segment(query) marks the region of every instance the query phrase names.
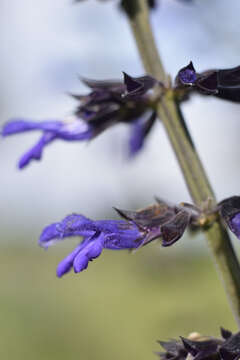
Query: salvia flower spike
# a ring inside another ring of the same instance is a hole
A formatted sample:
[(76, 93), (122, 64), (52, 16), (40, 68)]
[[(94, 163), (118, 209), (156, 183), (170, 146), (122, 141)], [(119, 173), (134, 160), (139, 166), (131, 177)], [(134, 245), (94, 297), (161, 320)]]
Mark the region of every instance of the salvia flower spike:
[(68, 216), (61, 221), (50, 225), (45, 228), (42, 233), (39, 240), (39, 244), (43, 247), (47, 248), (54, 243), (62, 240), (65, 238), (79, 236), (84, 238), (80, 244), (58, 265), (57, 274), (60, 277), (72, 269), (77, 273), (87, 268), (89, 262), (100, 255), (103, 249), (117, 250), (126, 249), (137, 249), (160, 237), (162, 238), (162, 246), (169, 246), (175, 243), (182, 235), (191, 221), (191, 215), (189, 211), (179, 206), (171, 206), (162, 202), (137, 211), (130, 211), (115, 209), (124, 220), (91, 220), (82, 215), (74, 214)]
[(18, 118), (10, 121), (3, 126), (2, 135), (4, 137), (25, 132), (33, 131), (37, 130), (43, 132), (38, 142), (20, 158), (19, 167), (21, 169), (28, 165), (31, 160), (41, 160), (43, 149), (48, 145), (57, 139), (68, 141), (88, 141), (94, 138), (108, 128), (118, 123), (125, 123), (130, 125), (129, 155), (133, 156), (139, 152), (156, 119), (156, 115), (153, 104), (152, 95), (148, 92), (158, 83), (154, 79), (148, 76), (133, 78), (124, 73), (124, 78), (125, 82), (117, 81), (98, 81), (82, 78), (83, 83), (90, 88), (90, 93), (86, 95), (71, 95), (80, 103), (75, 112), (73, 117), (62, 120), (49, 120), (37, 122), (30, 120)]

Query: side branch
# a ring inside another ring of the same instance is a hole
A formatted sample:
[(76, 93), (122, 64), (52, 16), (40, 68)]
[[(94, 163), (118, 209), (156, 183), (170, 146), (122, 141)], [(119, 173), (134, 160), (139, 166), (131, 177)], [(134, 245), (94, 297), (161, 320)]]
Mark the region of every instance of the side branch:
[[(214, 206), (217, 203), (203, 167), (196, 151), (192, 140), (189, 134), (180, 109), (169, 89), (167, 94), (163, 96), (157, 107), (157, 113), (164, 125), (182, 171), (191, 196), (196, 205), (201, 206), (205, 203), (208, 198), (212, 198)], [(216, 265), (229, 299), (237, 322), (240, 328), (240, 269), (238, 261), (227, 232), (218, 219), (212, 226), (205, 230), (206, 235), (209, 247), (211, 251)], [(131, 6), (124, 6), (129, 20), (143, 64), (147, 73), (153, 76), (164, 83), (167, 79), (167, 75), (164, 70), (154, 39), (149, 20), (149, 16), (147, 0), (131, 0)]]

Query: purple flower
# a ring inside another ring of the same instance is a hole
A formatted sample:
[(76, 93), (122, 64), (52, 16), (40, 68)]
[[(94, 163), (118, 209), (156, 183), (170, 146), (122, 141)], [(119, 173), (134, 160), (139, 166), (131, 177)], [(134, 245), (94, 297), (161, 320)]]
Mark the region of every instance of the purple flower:
[(57, 274), (59, 277), (68, 272), (73, 267), (75, 272), (78, 273), (87, 268), (88, 262), (99, 256), (104, 248), (115, 250), (136, 248), (140, 246), (144, 240), (144, 233), (138, 228), (136, 224), (119, 220), (105, 220), (93, 221), (81, 215), (74, 214), (68, 216), (60, 222), (50, 225), (44, 229), (40, 237), (39, 244), (44, 247), (50, 246), (53, 242), (58, 241), (71, 236), (82, 236), (83, 240), (65, 259), (60, 262), (57, 269)]
[(100, 220), (94, 221), (89, 219), (82, 215), (74, 214), (68, 216), (60, 222), (49, 225), (43, 230), (38, 243), (43, 247), (47, 248), (54, 243), (62, 240), (67, 237), (78, 236), (84, 237), (82, 241), (65, 259), (61, 261), (57, 268), (57, 276), (60, 277), (69, 271), (73, 268), (76, 273), (80, 272), (87, 268), (89, 262), (100, 255), (103, 249), (119, 250), (124, 249), (136, 249), (162, 236), (162, 245), (167, 246), (171, 245), (177, 241), (183, 234), (187, 226), (190, 222), (191, 215), (181, 207), (172, 207), (163, 202), (156, 204), (135, 212), (116, 209), (119, 214), (125, 219), (123, 220)]
[(238, 238), (240, 238), (240, 213), (237, 213), (236, 215), (232, 217), (231, 222), (232, 231), (235, 233)]
[(81, 120), (76, 118), (72, 118), (65, 121), (53, 120), (47, 121), (35, 122), (23, 119), (14, 119), (5, 124), (2, 130), (2, 136), (7, 136), (19, 133), (26, 132), (34, 130), (39, 130), (43, 132), (38, 142), (20, 158), (18, 165), (20, 169), (26, 166), (32, 160), (40, 160), (42, 156), (43, 149), (49, 144), (56, 139), (60, 139), (68, 141), (78, 141), (87, 140), (91, 139), (94, 135), (91, 125), (87, 124)]
[(38, 142), (25, 154), (21, 158), (19, 162), (19, 168), (23, 168), (33, 159), (40, 161), (44, 147), (56, 139), (60, 139), (68, 141), (88, 141), (92, 139), (108, 128), (120, 122), (129, 124), (131, 128), (131, 135), (129, 143), (130, 154), (134, 155), (140, 150), (156, 119), (156, 114), (154, 110), (155, 104), (151, 94), (149, 92), (158, 82), (151, 77), (145, 76), (138, 78), (133, 78), (126, 74), (124, 74), (125, 83), (118, 81), (97, 81), (86, 79), (81, 79), (90, 89), (90, 93), (86, 95), (73, 95), (76, 100), (80, 102), (75, 112), (75, 116), (69, 120), (51, 120), (36, 122), (24, 119), (14, 119), (4, 125), (2, 132), (3, 137), (24, 132), (36, 130), (42, 131), (43, 133)]
[(156, 117), (156, 113), (154, 112), (147, 118), (143, 117), (136, 120), (132, 123), (129, 142), (129, 152), (130, 156), (133, 156), (139, 152), (143, 146), (144, 142), (145, 139), (148, 134), (152, 128), (154, 123), (155, 123)]
[(218, 206), (220, 215), (223, 219), (231, 231), (240, 239), (240, 197), (238, 196), (232, 196), (234, 197), (227, 198), (220, 202)]

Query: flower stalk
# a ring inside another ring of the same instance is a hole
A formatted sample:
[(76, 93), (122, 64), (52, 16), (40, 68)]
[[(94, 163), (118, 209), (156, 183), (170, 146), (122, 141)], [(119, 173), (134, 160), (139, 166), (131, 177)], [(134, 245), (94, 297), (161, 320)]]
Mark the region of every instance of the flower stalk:
[[(164, 125), (185, 179), (188, 189), (195, 204), (202, 208), (210, 198), (212, 202), (212, 207), (216, 206), (216, 200), (204, 169), (197, 153), (193, 142), (188, 131), (182, 114), (179, 105), (176, 101), (171, 88), (163, 94), (157, 106), (157, 113), (159, 117)], [(239, 263), (226, 230), (223, 226), (220, 219), (204, 230), (207, 240), (210, 249), (230, 302), (232, 310), (239, 327), (240, 327), (240, 268)], [(153, 76), (158, 80), (166, 84), (168, 78), (160, 58), (153, 35), (149, 19), (149, 12), (146, 0), (126, 0), (125, 11), (129, 20), (132, 30), (145, 70), (148, 74)]]

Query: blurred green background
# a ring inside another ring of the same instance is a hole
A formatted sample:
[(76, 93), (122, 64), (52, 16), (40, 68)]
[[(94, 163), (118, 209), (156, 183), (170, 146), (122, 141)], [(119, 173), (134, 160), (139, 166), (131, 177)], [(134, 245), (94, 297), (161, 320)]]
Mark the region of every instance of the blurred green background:
[(61, 279), (55, 277), (55, 265), (70, 249), (64, 249), (45, 252), (37, 249), (18, 247), (1, 252), (1, 298), (0, 345), (1, 359), (67, 360), (82, 359), (155, 359), (153, 352), (161, 350), (156, 340), (188, 335), (191, 331), (198, 331), (204, 334), (218, 335), (219, 325), (236, 330), (236, 328), (223, 291), (209, 258), (204, 255), (186, 256), (177, 244), (172, 250), (159, 248), (159, 244), (153, 244), (134, 253), (104, 251), (100, 258), (91, 263), (87, 271), (75, 276), (71, 273)]
[[(81, 213), (92, 219), (115, 218), (112, 206), (124, 209), (137, 209), (151, 204), (155, 195), (175, 203), (191, 201), (178, 165), (160, 121), (154, 128), (141, 154), (132, 161), (127, 161), (126, 151), (130, 128), (124, 125), (114, 127), (89, 144), (57, 142), (47, 148), (40, 163), (34, 163), (20, 173), (15, 166), (18, 158), (36, 141), (39, 134), (27, 134), (1, 140), (0, 216), (0, 359), (16, 360), (95, 360), (157, 359), (153, 351), (161, 351), (155, 340), (188, 335), (192, 330), (217, 336), (220, 326), (237, 330), (222, 287), (207, 251), (204, 237), (186, 235), (173, 247), (165, 249), (156, 242), (134, 253), (105, 251), (81, 274), (70, 273), (61, 279), (56, 279), (55, 270), (58, 262), (74, 248), (73, 240), (64, 242), (46, 252), (38, 247), (37, 241), (43, 227), (64, 217), (72, 212)], [(72, 0), (0, 0), (0, 41), (2, 48), (0, 63), (1, 81), (0, 113), (1, 125), (10, 118), (18, 116), (36, 120), (59, 119), (72, 114), (77, 104), (67, 93), (87, 93), (77, 75), (99, 79), (121, 78), (121, 72), (125, 71), (134, 76), (142, 75), (143, 71), (129, 27), (114, 0), (107, 2), (89, 0), (74, 5)], [(197, 70), (238, 66), (240, 62), (239, 0), (195, 0), (189, 5), (177, 0), (161, 0), (159, 8), (152, 15), (153, 26), (166, 69), (173, 79), (179, 69), (192, 60)], [(183, 105), (184, 115), (215, 192), (219, 200), (239, 193), (240, 157), (239, 138), (240, 128), (239, 105), (208, 97), (195, 96)], [(239, 240), (233, 239), (239, 253)]]

